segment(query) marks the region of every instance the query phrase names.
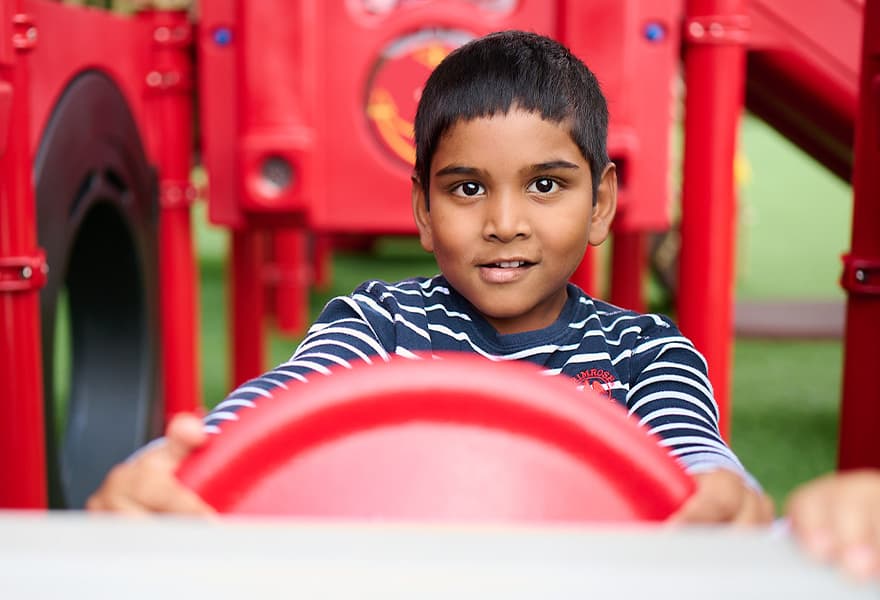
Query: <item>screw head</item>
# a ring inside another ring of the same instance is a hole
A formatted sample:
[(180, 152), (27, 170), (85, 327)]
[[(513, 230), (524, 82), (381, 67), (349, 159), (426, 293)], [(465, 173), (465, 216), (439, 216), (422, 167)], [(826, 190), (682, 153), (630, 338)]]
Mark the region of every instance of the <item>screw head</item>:
[(644, 37), (651, 42), (662, 42), (666, 36), (666, 30), (663, 24), (656, 22), (651, 22), (646, 25), (644, 31)]
[(146, 79), (146, 84), (150, 87), (159, 87), (162, 83), (163, 79), (162, 74), (156, 71), (152, 71), (147, 74)]
[(215, 44), (219, 46), (225, 46), (229, 45), (232, 41), (232, 37), (233, 37), (231, 29), (227, 27), (218, 27), (213, 31), (212, 38)]

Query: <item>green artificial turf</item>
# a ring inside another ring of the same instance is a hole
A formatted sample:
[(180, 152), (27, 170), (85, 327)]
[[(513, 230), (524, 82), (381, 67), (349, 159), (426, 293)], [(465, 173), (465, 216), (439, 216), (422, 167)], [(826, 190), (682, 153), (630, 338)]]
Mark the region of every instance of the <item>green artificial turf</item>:
[(795, 485), (835, 468), (842, 357), (840, 341), (778, 341), (739, 339), (735, 344), (732, 401), (732, 447), (749, 470), (762, 484), (780, 506)]

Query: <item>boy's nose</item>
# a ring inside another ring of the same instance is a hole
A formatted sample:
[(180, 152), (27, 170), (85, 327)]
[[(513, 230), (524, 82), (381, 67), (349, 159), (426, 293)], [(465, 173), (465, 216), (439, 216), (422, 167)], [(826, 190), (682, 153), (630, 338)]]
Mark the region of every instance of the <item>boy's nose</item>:
[(484, 228), (484, 238), (506, 242), (529, 236), (531, 231), (524, 204), (526, 200), (510, 193), (492, 195), (487, 201)]

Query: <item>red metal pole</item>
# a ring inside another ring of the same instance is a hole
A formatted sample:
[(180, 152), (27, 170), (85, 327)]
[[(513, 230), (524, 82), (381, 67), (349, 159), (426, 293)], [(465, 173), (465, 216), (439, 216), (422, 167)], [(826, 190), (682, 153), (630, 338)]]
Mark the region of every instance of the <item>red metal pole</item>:
[(0, 426), (0, 508), (41, 509), (47, 506), (45, 443), (40, 334), (39, 289), (45, 283), (46, 267), (42, 253), (36, 246), (36, 217), (29, 143), (29, 75), (21, 57), (36, 41), (37, 30), (23, 13), (19, 2), (1, 2), (0, 7), (0, 387), (3, 400), (3, 411)]
[(231, 386), (236, 386), (262, 373), (265, 367), (265, 358), (266, 336), (263, 322), (265, 305), (263, 273), (264, 257), (263, 247), (264, 233), (258, 229), (248, 228), (240, 230), (233, 230), (231, 239), (232, 253), (230, 302), (232, 329), (232, 349), (233, 361)]
[(303, 332), (308, 322), (309, 288), (311, 281), (310, 271), (312, 264), (308, 256), (308, 234), (304, 227), (296, 227), (275, 230), (272, 235), (273, 251), (271, 282), (274, 288), (274, 304), (277, 328), (288, 335), (297, 335)]
[(733, 170), (739, 120), (743, 108), (746, 46), (748, 30), (747, 4), (746, 0), (687, 0), (684, 36), (686, 45), (684, 57), (686, 86), (684, 172), (683, 176), (680, 272), (678, 300), (678, 316), (680, 327), (706, 358), (719, 409), (721, 434), (729, 439), (730, 425), (730, 400), (733, 329), (733, 304), (735, 260), (736, 210)]
[(596, 297), (600, 297), (597, 282), (598, 283), (596, 257), (597, 253), (596, 248), (588, 246), (584, 256), (576, 271), (572, 276), (570, 280), (591, 296)]
[(197, 267), (191, 232), (191, 205), (197, 195), (190, 181), (192, 149), (192, 93), (193, 85), (189, 52), (192, 42), (192, 29), (185, 12), (174, 11), (141, 13), (152, 33), (151, 69), (145, 81), (152, 93), (147, 104), (149, 131), (155, 139), (153, 156), (158, 161), (160, 190), (159, 251), (160, 298), (165, 414), (166, 421), (177, 412), (197, 410), (201, 404), (200, 370), (198, 356)]
[(324, 234), (318, 233), (311, 236), (311, 242), (312, 246), (311, 251), (312, 275), (313, 285), (320, 289), (327, 289), (331, 283), (332, 275), (333, 239), (330, 234)]
[(880, 1), (867, 0), (864, 10), (860, 97), (856, 126), (853, 183), (854, 203), (850, 254), (846, 256), (842, 284), (848, 292), (838, 464), (841, 469), (864, 467), (880, 467), (880, 387), (876, 382), (877, 360), (877, 338), (880, 333), (880, 171), (876, 168), (880, 161)]
[(647, 260), (645, 241), (645, 233), (640, 231), (615, 232), (613, 239), (610, 296), (611, 303), (621, 307), (639, 312), (645, 312), (644, 283)]

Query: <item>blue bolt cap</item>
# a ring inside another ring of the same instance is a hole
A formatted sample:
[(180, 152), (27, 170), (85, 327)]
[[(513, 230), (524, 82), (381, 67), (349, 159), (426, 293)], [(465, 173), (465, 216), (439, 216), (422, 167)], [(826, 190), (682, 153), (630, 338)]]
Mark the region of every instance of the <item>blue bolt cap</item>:
[(666, 36), (666, 32), (665, 28), (662, 24), (654, 22), (655, 23), (649, 23), (645, 28), (644, 33), (646, 40), (653, 42), (661, 42)]
[(231, 43), (232, 39), (232, 32), (229, 28), (225, 27), (217, 27), (213, 32), (213, 39), (214, 43), (220, 46), (225, 46)]

